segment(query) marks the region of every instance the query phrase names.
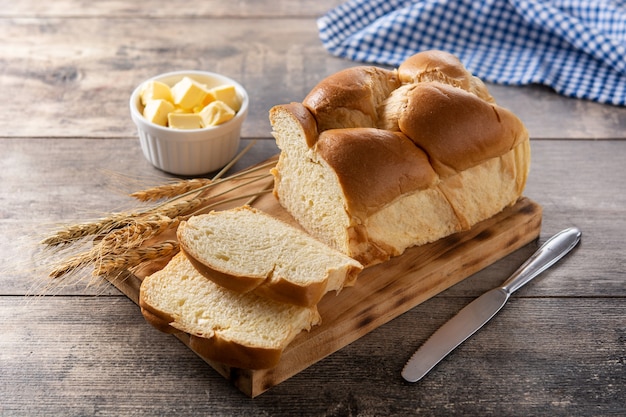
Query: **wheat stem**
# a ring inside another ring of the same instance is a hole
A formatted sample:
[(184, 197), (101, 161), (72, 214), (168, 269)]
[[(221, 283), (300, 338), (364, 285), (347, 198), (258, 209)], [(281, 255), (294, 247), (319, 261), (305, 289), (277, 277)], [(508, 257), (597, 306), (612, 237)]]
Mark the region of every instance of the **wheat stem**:
[(249, 144), (238, 154), (219, 172), (213, 177), (213, 181), (214, 181), (220, 178), (237, 162), (257, 143), (256, 139)]
[(219, 172), (211, 179), (201, 178), (182, 180), (169, 184), (161, 185), (132, 193), (130, 196), (144, 202), (156, 201), (166, 198), (171, 198), (192, 192), (209, 185), (220, 178), (239, 160), (256, 144), (257, 140), (254, 140), (241, 151)]
[(89, 251), (71, 257), (67, 259), (61, 264), (54, 268), (48, 275), (52, 278), (59, 278), (64, 275), (68, 274), (74, 271), (87, 266), (93, 262), (93, 252)]
[(162, 199), (169, 198), (198, 189), (211, 183), (212, 179), (205, 179), (199, 178), (197, 179), (181, 180), (174, 183), (157, 186), (148, 189), (135, 192), (129, 195), (132, 197), (143, 202), (150, 202), (157, 201)]
[[(246, 177), (253, 173), (270, 167), (276, 164), (272, 161), (238, 172), (224, 179), (215, 179), (210, 183), (198, 188), (173, 197), (169, 200), (157, 206), (145, 211), (154, 211), (176, 200), (182, 199), (191, 195), (197, 195), (204, 191), (208, 190), (208, 189), (221, 184), (225, 182)], [(258, 176), (261, 177), (269, 178), (271, 175), (269, 172)]]
[(254, 200), (259, 196), (267, 193), (272, 191), (271, 187), (256, 193), (253, 193), (239, 196), (217, 202), (204, 206), (198, 210), (189, 214), (186, 218), (203, 213), (205, 213), (223, 204), (226, 204), (248, 198)]

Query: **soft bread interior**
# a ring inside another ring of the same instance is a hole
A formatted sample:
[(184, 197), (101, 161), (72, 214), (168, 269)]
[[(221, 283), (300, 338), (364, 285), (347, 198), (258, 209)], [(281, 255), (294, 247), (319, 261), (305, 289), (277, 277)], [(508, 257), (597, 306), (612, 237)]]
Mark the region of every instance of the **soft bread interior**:
[(225, 287), (243, 292), (260, 290), (262, 294), (279, 301), (303, 305), (316, 304), (327, 291), (340, 291), (345, 286), (352, 285), (362, 267), (357, 261), (313, 238), (308, 234), (261, 211), (247, 206), (195, 216), (179, 225), (177, 236), (182, 248), (199, 271), (209, 279)]
[(275, 108), (272, 114), (274, 126), (273, 134), (281, 152), (276, 168), (271, 171), (274, 176), (274, 193), (289, 210), (303, 228), (315, 236), (324, 236), (323, 241), (331, 247), (349, 255), (350, 242), (345, 231), (351, 227), (351, 219), (346, 210), (342, 189), (336, 174), (320, 156), (307, 143), (309, 137), (317, 134), (306, 131), (306, 120), (299, 119), (295, 110)]
[[(315, 307), (301, 307), (277, 302), (252, 294), (244, 294), (229, 290), (215, 284), (197, 272), (183, 253), (178, 253), (165, 268), (145, 278), (140, 287), (140, 305), (146, 319), (158, 328), (164, 331), (169, 326), (172, 333), (176, 330), (188, 333), (195, 337), (195, 342), (202, 345), (203, 354), (214, 360), (234, 366), (252, 369), (270, 367), (276, 364), (283, 349), (299, 332), (319, 323), (320, 318)], [(237, 355), (233, 355), (229, 352), (241, 352)]]

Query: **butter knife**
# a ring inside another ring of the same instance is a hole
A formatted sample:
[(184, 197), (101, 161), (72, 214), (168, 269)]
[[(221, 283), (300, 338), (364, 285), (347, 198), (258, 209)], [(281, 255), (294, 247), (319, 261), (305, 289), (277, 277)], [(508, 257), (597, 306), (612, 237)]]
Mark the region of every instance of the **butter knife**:
[(505, 305), (511, 294), (530, 281), (555, 263), (575, 247), (580, 240), (582, 233), (578, 228), (572, 227), (559, 232), (548, 240), (499, 287), (490, 290), (469, 304), (434, 333), (413, 355), (408, 361), (402, 371), (401, 375), (406, 381), (417, 382), (453, 350), (477, 331), (485, 324)]

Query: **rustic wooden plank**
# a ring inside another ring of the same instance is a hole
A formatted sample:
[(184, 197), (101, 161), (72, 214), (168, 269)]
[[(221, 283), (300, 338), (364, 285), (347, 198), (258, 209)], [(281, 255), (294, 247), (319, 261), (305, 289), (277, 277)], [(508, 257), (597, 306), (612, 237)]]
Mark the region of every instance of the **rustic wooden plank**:
[[(49, 297), (29, 299), (4, 297), (0, 299), (0, 314), (4, 320), (0, 341), (2, 374), (0, 389), (3, 398), (0, 415), (93, 415), (103, 413), (122, 415), (134, 412), (158, 415), (168, 410), (174, 414), (191, 412), (186, 404), (171, 402), (172, 395), (176, 395), (176, 386), (196, 386), (203, 395), (210, 393), (225, 399), (234, 393), (210, 381), (216, 377), (200, 367), (201, 361), (186, 353), (183, 345), (172, 344), (172, 338), (162, 338), (146, 324), (135, 305), (122, 297)], [(156, 396), (162, 396), (160, 403), (164, 411), (153, 408)], [(166, 390), (159, 386), (159, 379), (169, 380)]]
[[(127, 195), (143, 188), (165, 183), (177, 177), (156, 169), (143, 157), (138, 138), (118, 139), (66, 139), (62, 140), (36, 139), (0, 139), (2, 150), (0, 154), (0, 219), (36, 219), (48, 226), (56, 222), (74, 222), (97, 217), (109, 212), (138, 206), (138, 202)], [(274, 140), (261, 139), (255, 142), (252, 149), (239, 160), (228, 173), (236, 172), (274, 156), (279, 152)], [(240, 145), (240, 152), (253, 141), (246, 139)], [(210, 178), (216, 172), (205, 175)]]
[[(243, 127), (245, 137), (269, 137), (270, 128), (267, 113), (273, 105), (302, 100), (311, 88), (326, 76), (359, 63), (332, 57), (324, 49), (319, 41), (315, 21), (311, 18), (203, 18), (165, 17), (154, 24), (150, 18), (103, 18), (95, 16), (70, 18), (0, 18), (0, 38), (12, 40), (0, 46), (0, 62), (3, 68), (3, 93), (12, 99), (0, 105), (0, 123), (3, 127), (3, 136), (20, 137), (131, 137), (136, 131), (128, 112), (128, 99), (134, 87), (147, 78), (163, 72), (184, 69), (198, 69), (223, 73), (239, 81), (250, 91), (251, 103), (249, 116)], [(501, 105), (513, 109), (528, 126), (531, 136), (537, 138), (626, 138), (626, 109), (562, 97), (544, 88), (534, 86), (518, 87), (493, 86), (492, 90)], [(24, 110), (33, 108), (33, 102), (37, 111), (29, 111), (26, 124)]]
[[(623, 321), (619, 324), (625, 299), (522, 299), (516, 296), (487, 326), (456, 350), (418, 384), (402, 383), (402, 388), (397, 388), (398, 374), (407, 358), (435, 330), (472, 299), (459, 299), (445, 306), (440, 305), (437, 298), (420, 306), (395, 321), (393, 328), (384, 326), (376, 333), (359, 341), (368, 347), (349, 347), (328, 359), (337, 367), (343, 355), (355, 365), (342, 375), (342, 383), (349, 387), (368, 378), (359, 372), (359, 368), (369, 366), (372, 374), (379, 375), (389, 383), (382, 383), (379, 391), (352, 403), (368, 410), (381, 407), (380, 415), (578, 415), (598, 416), (624, 413), (624, 406), (621, 400), (626, 389), (623, 359), (626, 352)], [(383, 336), (404, 346), (397, 353), (382, 341)], [(611, 317), (599, 318), (602, 302), (607, 301), (605, 312)], [(569, 308), (578, 310), (570, 316)], [(300, 381), (310, 378), (309, 372)], [(376, 406), (376, 399), (384, 404)]]
[(229, 2), (218, 0), (213, 0), (198, 2), (190, 2), (186, 0), (153, 0), (149, 2), (131, 2), (116, 0), (100, 0), (96, 2), (81, 0), (59, 0), (47, 3), (30, 0), (22, 0), (0, 10), (0, 17), (61, 17), (65, 18), (88, 17), (110, 17), (157, 18), (186, 17), (194, 19), (208, 17), (223, 17), (236, 16), (242, 18), (296, 16), (315, 18), (341, 3), (345, 0), (320, 0), (313, 2), (297, 0), (286, 0), (262, 1), (256, 0)]
[(621, 415), (626, 388), (624, 368), (626, 302), (624, 298), (527, 298), (515, 295), (493, 320), (446, 359), (418, 384), (404, 383), (399, 374), (405, 360), (431, 333), (472, 299), (466, 298), (434, 297), (253, 400), (245, 398), (185, 347), (147, 325), (132, 302), (118, 297), (50, 297), (28, 300), (18, 297), (1, 298), (0, 376), (1, 414), (14, 416), (99, 415), (257, 415), (307, 416), (334, 415), (507, 415), (594, 416)]
[(580, 138), (589, 139), (626, 139), (626, 107), (619, 107), (565, 97), (555, 93), (549, 88), (545, 86), (531, 85), (515, 87), (502, 85), (488, 84), (491, 93), (499, 104), (513, 111), (525, 124), (532, 138), (537, 139)]

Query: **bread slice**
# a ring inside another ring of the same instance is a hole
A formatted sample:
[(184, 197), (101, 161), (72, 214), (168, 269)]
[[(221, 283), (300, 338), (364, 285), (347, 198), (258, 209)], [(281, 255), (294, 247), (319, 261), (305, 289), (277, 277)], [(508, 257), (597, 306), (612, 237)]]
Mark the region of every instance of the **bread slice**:
[(190, 347), (205, 358), (238, 368), (249, 369), (264, 369), (276, 366), (284, 349), (297, 334), (321, 322), (316, 307), (302, 307), (281, 303), (253, 294), (243, 294), (223, 288), (199, 274), (183, 253), (179, 253), (161, 270), (145, 278), (140, 286), (139, 303), (145, 319), (159, 330), (170, 333), (183, 332), (190, 334)]
[(249, 206), (244, 206), (233, 209), (195, 216), (179, 225), (177, 235), (181, 248), (199, 272), (212, 281), (226, 288), (242, 293), (251, 292), (278, 301), (303, 306), (315, 306), (328, 291), (339, 291), (345, 286), (352, 286), (363, 267), (360, 263), (320, 242), (301, 230)]

